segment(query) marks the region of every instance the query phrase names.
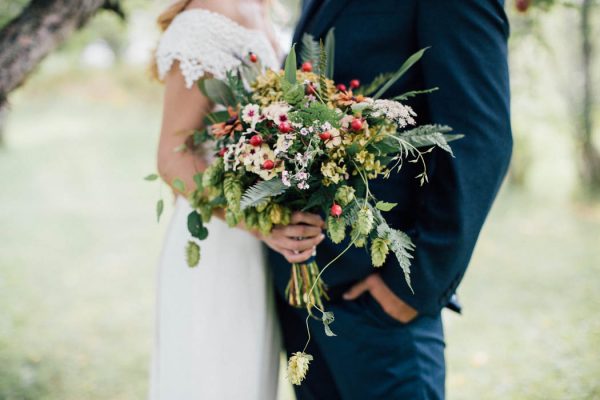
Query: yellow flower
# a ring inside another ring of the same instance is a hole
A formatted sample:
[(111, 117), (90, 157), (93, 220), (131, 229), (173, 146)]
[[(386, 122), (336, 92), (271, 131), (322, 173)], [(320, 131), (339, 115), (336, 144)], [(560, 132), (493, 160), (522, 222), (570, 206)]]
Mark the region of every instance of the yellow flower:
[(345, 176), (347, 172), (345, 165), (339, 165), (334, 161), (330, 161), (325, 163), (321, 167), (321, 172), (325, 178), (322, 183), (327, 186), (332, 183), (338, 184)]
[(309, 367), (309, 363), (313, 360), (312, 356), (306, 353), (302, 352), (295, 352), (290, 358), (288, 364), (287, 375), (288, 379), (292, 384), (296, 385), (300, 385), (305, 378)]

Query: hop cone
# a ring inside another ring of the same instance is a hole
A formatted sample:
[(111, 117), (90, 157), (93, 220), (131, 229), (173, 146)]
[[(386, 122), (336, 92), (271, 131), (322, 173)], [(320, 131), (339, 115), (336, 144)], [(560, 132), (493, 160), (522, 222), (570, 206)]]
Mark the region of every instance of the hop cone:
[(332, 242), (337, 244), (342, 242), (345, 237), (345, 229), (346, 231), (345, 221), (341, 218), (330, 216), (327, 219), (327, 231), (328, 235), (332, 241)]
[(371, 256), (372, 262), (374, 267), (381, 267), (384, 263), (389, 252), (388, 242), (384, 239), (380, 238), (377, 238), (372, 241), (371, 246)]
[(270, 232), (272, 228), (272, 224), (269, 213), (265, 211), (264, 211), (259, 214), (258, 220), (259, 230), (263, 235), (268, 235)]
[(237, 212), (240, 210), (240, 202), (242, 194), (242, 188), (241, 184), (234, 174), (227, 174), (225, 178), (223, 183), (224, 195), (227, 202), (228, 206), (232, 211)]
[(194, 267), (198, 265), (200, 260), (200, 247), (193, 241), (188, 241), (188, 243), (186, 249), (186, 260), (189, 267)]
[(287, 375), (290, 382), (295, 385), (300, 385), (305, 378), (309, 367), (309, 363), (313, 360), (312, 356), (306, 353), (302, 352), (295, 352), (290, 358), (288, 364)]
[(278, 204), (272, 204), (269, 208), (269, 216), (272, 224), (276, 225), (282, 223), (283, 215), (283, 207), (282, 207)]
[(208, 188), (212, 188), (218, 185), (222, 174), (224, 170), (224, 167), (222, 158), (217, 158), (212, 164), (207, 167), (202, 176), (202, 183), (203, 187)]
[(369, 234), (373, 228), (374, 218), (372, 211), (368, 208), (365, 207), (360, 209), (357, 214), (357, 219), (355, 227), (360, 234), (365, 235)]
[(351, 233), (351, 236), (355, 246), (360, 248), (365, 246), (367, 236), (363, 234), (359, 231), (357, 226), (354, 226)]
[(355, 189), (349, 186), (345, 185), (343, 185), (337, 189), (335, 196), (335, 199), (340, 205), (345, 206), (347, 205), (354, 200), (355, 196)]

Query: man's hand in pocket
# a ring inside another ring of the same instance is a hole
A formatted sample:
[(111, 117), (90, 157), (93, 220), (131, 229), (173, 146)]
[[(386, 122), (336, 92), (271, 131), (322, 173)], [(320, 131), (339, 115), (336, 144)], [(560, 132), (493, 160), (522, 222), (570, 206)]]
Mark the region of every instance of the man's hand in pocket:
[(419, 314), (416, 310), (396, 296), (381, 278), (379, 274), (376, 273), (369, 276), (356, 284), (343, 295), (344, 300), (354, 300), (364, 293), (368, 291), (371, 295), (379, 304), (385, 312), (393, 318), (403, 323), (407, 323), (413, 320)]

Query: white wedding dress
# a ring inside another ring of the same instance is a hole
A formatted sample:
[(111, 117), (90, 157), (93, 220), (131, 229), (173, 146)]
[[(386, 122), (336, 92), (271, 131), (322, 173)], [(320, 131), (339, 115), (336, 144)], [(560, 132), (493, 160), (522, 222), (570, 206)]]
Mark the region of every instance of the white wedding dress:
[[(260, 242), (249, 234), (241, 230), (228, 228), (222, 221), (215, 218), (208, 224), (209, 238), (201, 243), (201, 261), (198, 267), (191, 269), (186, 265), (184, 248), (190, 237), (187, 231), (187, 216), (191, 210), (186, 200), (180, 197), (176, 202), (175, 211), (167, 233), (159, 265), (156, 338), (151, 373), (150, 400), (269, 400), (276, 399), (280, 345), (271, 288)], [(177, 60), (189, 88), (207, 72), (218, 78), (239, 65), (239, 59), (254, 51), (265, 65), (276, 68), (279, 64), (275, 53), (265, 35), (259, 31), (248, 29), (222, 15), (200, 9), (192, 9), (178, 14), (161, 39), (156, 53), (159, 75), (164, 76)]]

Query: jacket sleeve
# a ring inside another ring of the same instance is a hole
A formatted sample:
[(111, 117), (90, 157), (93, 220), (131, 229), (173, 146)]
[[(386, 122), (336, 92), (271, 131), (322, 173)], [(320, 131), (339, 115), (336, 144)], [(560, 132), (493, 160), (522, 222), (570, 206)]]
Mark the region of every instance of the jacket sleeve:
[(508, 24), (501, 0), (418, 0), (417, 24), (418, 48), (431, 47), (420, 62), (426, 88), (439, 87), (439, 91), (427, 95), (427, 110), (430, 122), (452, 126), (455, 132), (465, 134), (464, 138), (451, 143), (455, 158), (438, 149), (433, 152), (428, 162), (428, 174), (430, 181), (420, 192), (415, 227), (411, 235), (416, 245), (411, 271), (413, 294), (405, 282), (402, 272), (396, 261), (389, 258), (381, 273), (384, 280), (398, 296), (422, 314), (435, 314), (445, 306), (463, 277), (482, 226), (507, 170), (512, 149), (507, 51)]

